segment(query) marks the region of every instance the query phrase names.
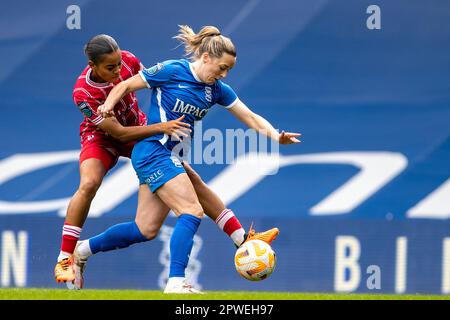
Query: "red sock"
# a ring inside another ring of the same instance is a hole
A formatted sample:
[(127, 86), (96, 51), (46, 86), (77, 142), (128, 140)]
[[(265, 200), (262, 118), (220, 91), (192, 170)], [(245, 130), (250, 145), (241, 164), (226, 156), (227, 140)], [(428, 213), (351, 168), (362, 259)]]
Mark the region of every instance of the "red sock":
[(82, 228), (80, 227), (74, 226), (66, 222), (65, 222), (63, 227), (62, 236), (61, 251), (68, 254), (72, 255), (73, 253), (78, 240), (79, 239)]
[(234, 214), (232, 210), (226, 208), (217, 218), (215, 221), (218, 226), (230, 237), (231, 237), (235, 244), (240, 245), (244, 240), (245, 230), (243, 229), (241, 224), (237, 218)]

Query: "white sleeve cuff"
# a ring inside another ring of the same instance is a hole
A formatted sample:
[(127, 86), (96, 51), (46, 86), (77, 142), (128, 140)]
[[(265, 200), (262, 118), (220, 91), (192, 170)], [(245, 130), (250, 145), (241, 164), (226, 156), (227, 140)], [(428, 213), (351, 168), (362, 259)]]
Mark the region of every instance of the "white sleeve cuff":
[(222, 106), (226, 109), (229, 109), (233, 107), (239, 100), (238, 96), (232, 103), (227, 106)]
[(143, 71), (141, 70), (138, 72), (142, 79), (145, 83), (148, 88), (150, 89), (151, 87), (148, 83), (144, 75), (143, 76)]

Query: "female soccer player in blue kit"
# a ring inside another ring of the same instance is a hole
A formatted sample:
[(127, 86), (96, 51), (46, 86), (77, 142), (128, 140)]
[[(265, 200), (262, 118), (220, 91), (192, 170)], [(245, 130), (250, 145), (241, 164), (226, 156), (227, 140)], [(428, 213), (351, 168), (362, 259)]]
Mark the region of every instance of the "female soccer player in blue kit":
[[(141, 70), (138, 75), (120, 83), (111, 91), (103, 105), (98, 108), (101, 115), (105, 117), (111, 116), (115, 105), (124, 95), (147, 87), (152, 89), (151, 106), (148, 114), (150, 123), (166, 122), (184, 115), (184, 121), (193, 126), (194, 122), (202, 119), (215, 103), (221, 105), (249, 127), (268, 136), (282, 144), (298, 143), (299, 133), (278, 132), (267, 120), (251, 111), (237, 96), (231, 87), (221, 81), (236, 62), (236, 50), (230, 39), (222, 35), (216, 27), (211, 26), (203, 27), (197, 35), (189, 26), (180, 26), (180, 32), (175, 38), (184, 43), (186, 52), (191, 58), (191, 62), (185, 59), (164, 61), (148, 69)], [(148, 187), (152, 192), (152, 219), (154, 224), (161, 226), (171, 208), (178, 218), (170, 242), (170, 265), (169, 278), (164, 293), (199, 293), (185, 281), (185, 272), (193, 243), (193, 238), (200, 224), (204, 212), (193, 186), (180, 160), (172, 154), (172, 150), (180, 142), (164, 134), (160, 134), (142, 140), (135, 145), (132, 154), (132, 163), (140, 181), (141, 187)]]

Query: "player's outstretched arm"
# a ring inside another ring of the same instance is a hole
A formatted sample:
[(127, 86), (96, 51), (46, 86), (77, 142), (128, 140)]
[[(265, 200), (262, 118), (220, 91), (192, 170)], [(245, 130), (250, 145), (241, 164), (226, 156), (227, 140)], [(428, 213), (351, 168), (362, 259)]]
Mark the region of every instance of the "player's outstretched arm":
[(136, 91), (140, 89), (147, 88), (146, 84), (139, 74), (134, 76), (122, 82), (121, 82), (112, 89), (104, 103), (104, 104), (98, 107), (98, 112), (101, 116), (105, 118), (109, 117), (114, 116), (113, 111), (115, 105), (128, 93)]
[(301, 134), (282, 131), (280, 134), (266, 119), (250, 110), (242, 101), (238, 100), (232, 107), (228, 109), (234, 116), (249, 127), (261, 133), (262, 133), (276, 141), (277, 141), (281, 144), (285, 144), (300, 143), (301, 141), (297, 139)]
[(143, 139), (155, 135), (163, 133), (176, 138), (180, 141), (180, 137), (187, 137), (190, 135), (191, 129), (189, 129), (190, 125), (182, 121), (185, 117), (184, 115), (177, 119), (162, 123), (158, 123), (146, 126), (123, 126), (113, 117), (107, 118), (99, 124), (99, 128), (111, 135), (114, 138), (124, 143)]

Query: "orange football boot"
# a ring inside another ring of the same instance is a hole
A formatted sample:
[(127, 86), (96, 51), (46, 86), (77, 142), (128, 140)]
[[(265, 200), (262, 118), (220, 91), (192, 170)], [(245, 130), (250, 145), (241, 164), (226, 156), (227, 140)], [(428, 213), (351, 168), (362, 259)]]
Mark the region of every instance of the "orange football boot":
[(62, 260), (57, 263), (54, 270), (56, 282), (60, 283), (61, 282), (69, 282), (74, 281), (75, 277), (75, 272), (73, 266), (73, 259), (74, 258), (70, 257)]
[(277, 237), (279, 233), (279, 229), (277, 228), (273, 228), (269, 230), (262, 232), (258, 232), (257, 234), (253, 228), (253, 223), (252, 223), (247, 234), (245, 239), (243, 243), (244, 243), (251, 240), (261, 240), (269, 244), (270, 245), (273, 240)]

